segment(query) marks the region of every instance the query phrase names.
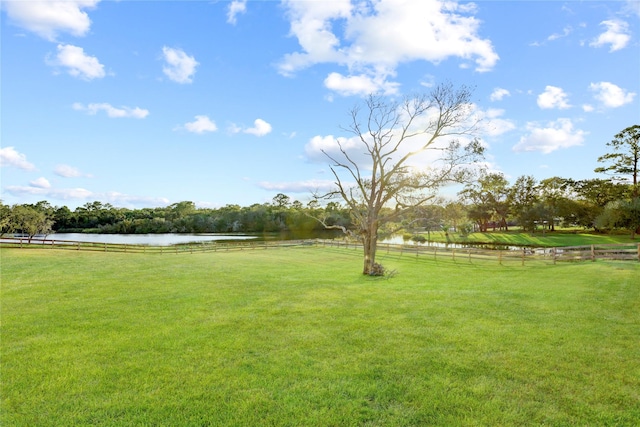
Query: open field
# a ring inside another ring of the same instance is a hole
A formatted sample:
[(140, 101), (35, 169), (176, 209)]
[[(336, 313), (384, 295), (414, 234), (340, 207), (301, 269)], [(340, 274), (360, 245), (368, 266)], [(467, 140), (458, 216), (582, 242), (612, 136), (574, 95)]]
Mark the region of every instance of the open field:
[[(539, 231), (533, 234), (515, 229), (515, 230), (507, 232), (502, 231), (476, 232), (464, 237), (456, 233), (449, 233), (449, 242), (458, 243), (498, 244), (522, 246), (545, 247), (579, 246), (584, 245), (599, 244), (632, 243), (639, 242), (638, 238), (632, 240), (629, 233), (619, 234), (611, 234), (593, 233), (577, 230), (560, 230), (552, 232), (545, 232)], [(444, 232), (439, 231), (429, 232), (430, 241), (446, 243), (447, 238)], [(426, 238), (428, 233), (420, 233)]]
[(636, 425), (640, 417), (640, 264), (633, 262), (592, 262), (551, 265), (527, 265), (448, 261), (381, 253), (379, 261), (398, 274), (388, 280), (361, 276), (361, 251), (340, 248), (296, 247), (257, 251), (153, 255), (52, 250), (0, 249), (2, 274), (1, 426), (115, 425), (270, 426), (549, 425)]

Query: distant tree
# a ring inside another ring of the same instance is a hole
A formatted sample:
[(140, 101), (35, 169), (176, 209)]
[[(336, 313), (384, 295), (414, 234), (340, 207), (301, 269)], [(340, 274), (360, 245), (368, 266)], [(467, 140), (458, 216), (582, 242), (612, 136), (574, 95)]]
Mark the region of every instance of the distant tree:
[(275, 206), (281, 209), (285, 209), (289, 207), (290, 203), (290, 197), (284, 194), (280, 193), (278, 193), (272, 200), (274, 206)]
[(434, 204), (429, 204), (431, 205), (420, 206), (413, 210), (407, 219), (412, 228), (417, 227), (422, 227), (427, 233), (427, 239), (421, 236), (417, 237), (415, 235), (412, 239), (418, 242), (431, 241), (430, 235), (431, 231), (442, 230), (445, 223), (445, 208), (442, 206)]
[(10, 232), (11, 220), (11, 207), (4, 204), (0, 199), (0, 236)]
[[(471, 176), (469, 170), (462, 165), (476, 161), (482, 156), (483, 148), (477, 140), (465, 145), (456, 140), (456, 136), (473, 134), (476, 124), (472, 119), (471, 91), (464, 86), (457, 90), (450, 84), (443, 84), (433, 89), (430, 94), (405, 99), (399, 103), (388, 101), (380, 96), (370, 95), (363, 106), (357, 106), (351, 110), (351, 124), (345, 129), (354, 136), (349, 143), (357, 144), (358, 150), (356, 154), (341, 140), (337, 140), (338, 152), (323, 151), (332, 163), (331, 170), (335, 179), (335, 190), (323, 196), (329, 198), (338, 197), (344, 201), (349, 209), (355, 230), (347, 230), (362, 240), (364, 249), (364, 261), (363, 274), (378, 275), (385, 270), (375, 262), (379, 231), (383, 227), (396, 221), (404, 214), (435, 199), (437, 188), (449, 182), (466, 182)], [(426, 152), (438, 153), (442, 156), (422, 170), (411, 164), (417, 156)], [(439, 143), (444, 138), (451, 138), (447, 144)], [(362, 154), (366, 155), (364, 161), (357, 158)]]
[(631, 239), (634, 239), (638, 228), (640, 228), (640, 198), (637, 197), (630, 200), (621, 200), (610, 202), (596, 219), (596, 225), (600, 228), (607, 228), (611, 229), (616, 228), (621, 228), (630, 230), (631, 234)]
[(180, 201), (182, 202), (175, 203), (168, 206), (169, 213), (169, 217), (168, 219), (172, 220), (176, 219), (183, 218), (195, 212), (196, 208), (195, 204), (191, 201)]
[(543, 210), (546, 214), (549, 228), (551, 231), (555, 231), (556, 220), (567, 216), (571, 216), (572, 212), (566, 210), (572, 206), (569, 202), (571, 189), (566, 179), (558, 177), (543, 179), (539, 184), (539, 195)]
[(445, 223), (450, 225), (457, 233), (459, 225), (462, 225), (466, 218), (466, 214), (464, 205), (460, 202), (455, 201), (447, 203), (444, 207), (443, 218)]
[(70, 229), (74, 227), (74, 216), (70, 209), (66, 205), (61, 207), (57, 208), (53, 214), (55, 228), (57, 231)]
[(468, 183), (459, 194), (465, 200), (470, 204), (468, 211), (469, 217), (477, 223), (482, 232), (487, 231), (490, 221), (493, 221), (495, 231), (496, 225), (502, 229), (508, 230), (507, 219), (509, 212), (509, 206), (508, 199), (509, 191), (508, 182), (502, 173), (490, 173), (480, 177), (476, 182)]
[(539, 199), (536, 179), (532, 176), (520, 176), (510, 189), (509, 198), (511, 209), (521, 227), (527, 231), (531, 231), (535, 230), (536, 224), (539, 219), (541, 213), (538, 204)]
[(633, 125), (616, 134), (613, 140), (606, 144), (614, 151), (598, 157), (598, 162), (607, 163), (611, 163), (607, 166), (599, 167), (594, 170), (597, 172), (608, 173), (613, 175), (618, 178), (631, 176), (632, 190), (632, 194), (634, 198), (639, 197), (638, 178), (638, 170), (640, 162), (640, 125)]
[(627, 182), (631, 182), (631, 199), (618, 199), (614, 209), (611, 204), (606, 207), (604, 211), (613, 209), (620, 214), (620, 218), (623, 218), (624, 227), (634, 227), (631, 235), (633, 239), (636, 233), (640, 233), (640, 224), (636, 219), (638, 214), (637, 210), (640, 203), (640, 187), (638, 182), (638, 178), (640, 161), (640, 125), (633, 125), (616, 134), (613, 140), (607, 144), (613, 151), (598, 158), (598, 162), (610, 163), (608, 166), (596, 168), (595, 172), (611, 173), (615, 179), (623, 179)]
[(9, 228), (11, 232), (16, 232), (28, 236), (29, 243), (33, 237), (40, 234), (46, 235), (52, 232), (53, 221), (47, 217), (45, 213), (32, 206), (26, 205), (17, 205), (12, 208), (10, 218), (10, 223)]

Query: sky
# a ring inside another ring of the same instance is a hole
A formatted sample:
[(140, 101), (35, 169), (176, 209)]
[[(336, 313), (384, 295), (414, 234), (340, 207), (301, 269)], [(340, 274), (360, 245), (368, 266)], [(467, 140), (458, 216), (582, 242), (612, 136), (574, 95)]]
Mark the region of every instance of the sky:
[(605, 176), (593, 172), (615, 133), (640, 122), (640, 1), (539, 1), (349, 0), (215, 1), (3, 0), (0, 4), (0, 141), (1, 202), (11, 205), (47, 200), (51, 205), (73, 208), (95, 201), (128, 208), (160, 207), (188, 200), (203, 208), (270, 202), (279, 192), (306, 204), (312, 193), (329, 189), (333, 181), (328, 158), (321, 153), (335, 149), (337, 139), (347, 141), (351, 110), (374, 92), (393, 102), (415, 94), (427, 93), (440, 83), (471, 87), (474, 116), (483, 118), (478, 137), (486, 147), (486, 165), (490, 171), (503, 173), (512, 184), (521, 175), (532, 175), (538, 180), (557, 176), (581, 180)]

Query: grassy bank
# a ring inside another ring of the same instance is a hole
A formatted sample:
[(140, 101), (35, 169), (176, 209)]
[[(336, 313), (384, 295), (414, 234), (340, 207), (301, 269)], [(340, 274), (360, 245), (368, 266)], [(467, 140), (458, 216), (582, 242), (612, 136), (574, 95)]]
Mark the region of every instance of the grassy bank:
[(572, 263), (553, 266), (528, 266), (442, 261), (382, 255), (379, 261), (399, 273), (389, 280), (360, 276), (360, 251), (340, 249), (290, 248), (244, 252), (156, 255), (23, 250), (0, 250), (2, 266), (2, 406), (0, 424), (10, 426), (113, 425), (235, 425), (337, 426), (352, 425), (633, 425), (640, 417), (640, 307), (639, 264), (631, 262)]
[(634, 243), (640, 241), (639, 239), (632, 240), (629, 234), (607, 234), (583, 232), (576, 230), (562, 230), (551, 232), (545, 232), (539, 231), (535, 233), (528, 233), (517, 230), (508, 232), (500, 231), (491, 231), (482, 233), (478, 232), (463, 236), (457, 233), (449, 233), (448, 236), (443, 232), (438, 231), (429, 233), (419, 233), (427, 239), (428, 235), (431, 241), (445, 243), (459, 243), (492, 244), (525, 246), (544, 247), (553, 247), (612, 244), (619, 243)]

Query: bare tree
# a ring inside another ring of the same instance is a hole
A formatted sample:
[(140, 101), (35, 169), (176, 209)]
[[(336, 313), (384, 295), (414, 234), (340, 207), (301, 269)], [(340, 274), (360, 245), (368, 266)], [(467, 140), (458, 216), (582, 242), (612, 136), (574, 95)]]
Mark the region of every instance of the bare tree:
[(336, 151), (322, 151), (332, 161), (331, 170), (335, 179), (336, 190), (322, 196), (326, 198), (340, 197), (347, 205), (350, 211), (355, 230), (342, 230), (362, 239), (364, 250), (364, 265), (363, 274), (373, 275), (382, 274), (383, 268), (375, 262), (379, 228), (396, 221), (402, 216), (436, 198), (438, 188), (451, 182), (467, 182), (471, 176), (471, 169), (464, 166), (482, 158), (483, 149), (477, 138), (463, 145), (456, 137), (473, 135), (477, 130), (477, 121), (472, 118), (471, 90), (465, 86), (457, 90), (450, 84), (442, 84), (433, 89), (429, 94), (404, 99), (400, 102), (392, 102), (380, 96), (370, 95), (364, 103), (351, 109), (351, 124), (343, 130), (350, 132), (355, 137), (348, 140), (338, 140)]

